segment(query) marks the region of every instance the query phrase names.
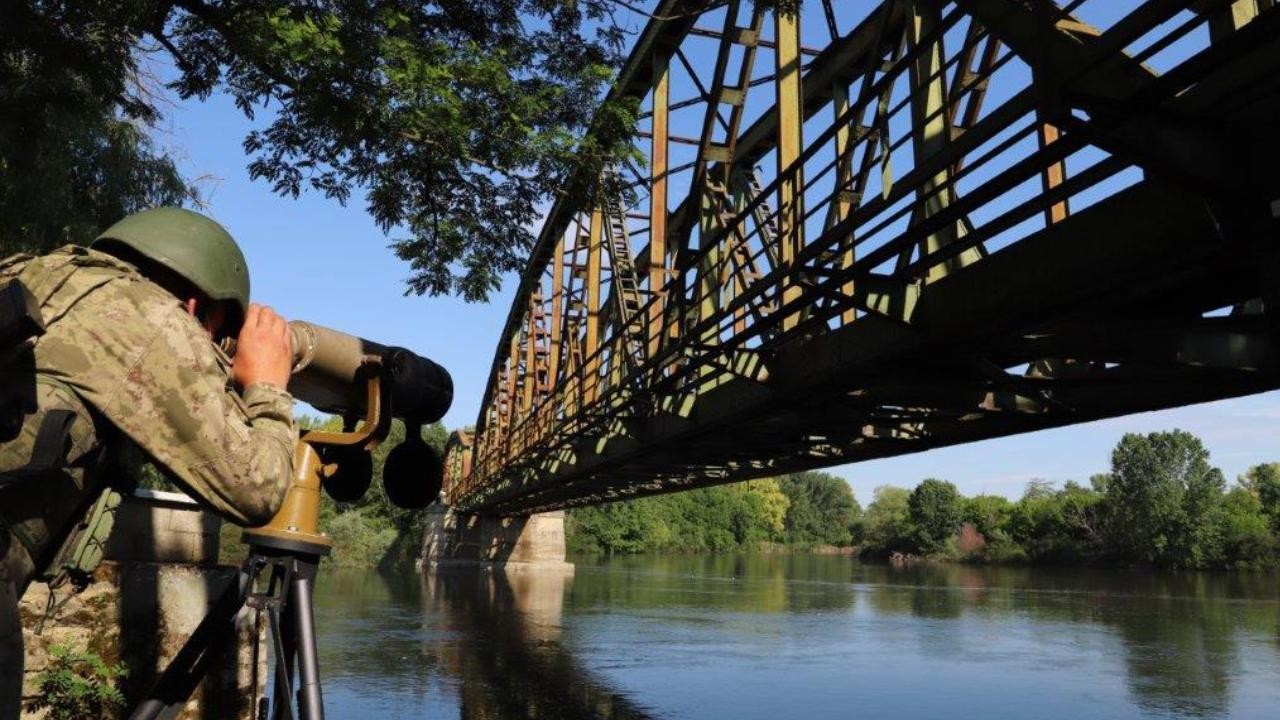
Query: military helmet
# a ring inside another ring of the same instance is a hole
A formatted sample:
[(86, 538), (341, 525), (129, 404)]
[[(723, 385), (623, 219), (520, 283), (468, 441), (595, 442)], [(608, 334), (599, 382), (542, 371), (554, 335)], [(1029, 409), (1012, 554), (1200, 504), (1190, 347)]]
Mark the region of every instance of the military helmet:
[(244, 317), (248, 306), (250, 285), (246, 261), (240, 248), (231, 236), (220, 224), (201, 214), (177, 207), (157, 207), (129, 215), (109, 227), (90, 244), (95, 249), (106, 250), (112, 245), (123, 246), (172, 271), (190, 283), (212, 300), (227, 301), (237, 306), (240, 318)]

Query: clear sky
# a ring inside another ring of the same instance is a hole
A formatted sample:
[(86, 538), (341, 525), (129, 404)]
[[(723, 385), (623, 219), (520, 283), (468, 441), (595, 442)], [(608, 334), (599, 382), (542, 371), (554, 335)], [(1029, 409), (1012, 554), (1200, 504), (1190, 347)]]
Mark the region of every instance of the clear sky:
[[(209, 212), (232, 232), (244, 249), (250, 262), (254, 301), (270, 305), (289, 319), (305, 319), (385, 343), (404, 346), (444, 364), (455, 380), (455, 404), (443, 421), (450, 429), (475, 422), (498, 335), (505, 320), (516, 280), (510, 278), (488, 304), (468, 304), (453, 298), (404, 296), (404, 280), (411, 271), (387, 249), (388, 241), (368, 216), (358, 195), (346, 208), (312, 193), (295, 200), (276, 196), (264, 182), (250, 181), (240, 143), (252, 124), (224, 97), (215, 95), (207, 101), (176, 104), (156, 139), (179, 157), (182, 170), (190, 177), (200, 177)], [(1201, 437), (1230, 481), (1252, 464), (1280, 459), (1280, 391), (1252, 397), (1132, 416), (832, 469), (849, 481), (864, 504), (876, 485), (912, 486), (925, 476), (951, 480), (966, 494), (984, 492), (1018, 497), (1029, 479), (1083, 480), (1108, 468), (1110, 450), (1122, 434), (1181, 428)]]

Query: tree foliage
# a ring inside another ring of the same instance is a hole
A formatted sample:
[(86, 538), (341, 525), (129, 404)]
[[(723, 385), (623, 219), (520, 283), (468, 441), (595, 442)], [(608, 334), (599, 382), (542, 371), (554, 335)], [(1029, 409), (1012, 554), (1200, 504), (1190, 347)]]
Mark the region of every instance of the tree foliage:
[(1257, 498), (1261, 511), (1269, 518), (1273, 531), (1280, 532), (1280, 463), (1269, 463), (1253, 466), (1239, 480), (1241, 486)]
[(912, 492), (908, 500), (909, 518), (915, 527), (918, 549), (925, 553), (934, 553), (943, 549), (948, 541), (958, 530), (962, 521), (962, 498), (953, 483), (930, 478), (922, 481)]
[[(630, 152), (629, 133), (635, 118), (635, 106), (619, 102), (594, 112), (619, 60), (625, 36), (610, 19), (615, 7), (609, 0), (433, 0), (387, 0), (376, 3), (282, 0), (19, 0), (0, 9), (0, 26), (23, 43), (14, 63), (30, 69), (27, 76), (61, 78), (53, 98), (27, 94), (5, 116), (23, 117), (54, 105), (74, 114), (77, 107), (64, 99), (90, 94), (96, 119), (102, 108), (117, 109), (127, 118), (148, 119), (157, 115), (156, 101), (129, 81), (139, 75), (139, 47), (167, 55), (177, 73), (168, 87), (184, 100), (225, 92), (255, 125), (243, 142), (252, 175), (288, 197), (310, 189), (345, 204), (355, 194), (413, 270), (408, 287), (419, 294), (457, 292), (470, 299), (486, 298), (502, 273), (519, 269), (530, 244), (539, 206), (558, 192), (583, 191), (563, 186), (570, 169), (583, 162), (591, 169)], [(596, 133), (584, 133), (594, 116)]]
[(137, 71), (130, 51), (135, 41), (126, 29), (115, 23), (94, 21), (93, 3), (15, 3), (0, 5), (0, 258), (19, 251), (39, 253), (67, 243), (85, 244), (108, 225), (126, 214), (154, 205), (177, 205), (195, 198), (195, 189), (184, 181), (171, 159), (153, 145), (147, 130), (158, 114), (147, 99), (148, 80)]
[[(880, 486), (861, 519), (860, 553), (867, 557), (884, 557), (894, 553), (919, 553), (934, 558), (984, 562), (1023, 562), (1065, 564), (1117, 563), (1196, 568), (1272, 568), (1280, 566), (1280, 532), (1275, 521), (1280, 508), (1280, 464), (1257, 465), (1244, 474), (1236, 487), (1226, 490), (1220, 471), (1210, 465), (1208, 452), (1193, 434), (1177, 431), (1124, 436), (1115, 448), (1111, 472), (1092, 475), (1087, 486), (1069, 480), (1060, 486), (1043, 478), (1031, 480), (1019, 501), (986, 494), (964, 499), (949, 482), (928, 478), (913, 489)], [(965, 524), (966, 537), (981, 535), (981, 541), (956, 543)]]
[(827, 545), (846, 546), (855, 542), (861, 510), (848, 483), (837, 476), (819, 472), (802, 472), (779, 479), (779, 486), (790, 502), (785, 521), (786, 543), (799, 546)]
[(1099, 558), (1103, 550), (1101, 529), (1104, 496), (1093, 490), (1071, 482), (1059, 491), (1051, 485), (1035, 484), (1034, 480), (1024, 495), (1014, 508), (1003, 530), (1029, 560), (1058, 563), (1089, 562)]
[(1106, 495), (1111, 516), (1110, 532), (1114, 549), (1121, 556), (1132, 561), (1193, 567), (1200, 566), (1218, 555), (1216, 525), (1210, 521), (1225, 485), (1221, 472), (1208, 464), (1209, 454), (1196, 436), (1179, 430), (1145, 435), (1125, 434), (1112, 454), (1112, 472)]
[(880, 486), (875, 489), (872, 503), (868, 507), (863, 517), (864, 554), (875, 556), (887, 555), (893, 552), (908, 552), (913, 550), (915, 532), (910, 517), (909, 501), (911, 493), (907, 489), (890, 486)]
[(724, 551), (755, 548), (768, 541), (806, 548), (821, 545), (848, 546), (853, 543), (861, 511), (847, 482), (826, 473), (806, 472), (777, 479), (757, 480), (599, 506), (572, 509), (568, 514), (567, 531), (569, 545), (574, 551), (612, 553)]

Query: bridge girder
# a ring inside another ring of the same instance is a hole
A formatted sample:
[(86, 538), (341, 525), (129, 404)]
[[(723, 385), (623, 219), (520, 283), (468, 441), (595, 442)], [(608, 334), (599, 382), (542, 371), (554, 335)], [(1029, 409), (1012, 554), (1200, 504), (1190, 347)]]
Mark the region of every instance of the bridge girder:
[(1264, 0), (1138, 2), (1115, 18), (1112, 0), (956, 0), (888, 0), (859, 18), (841, 3), (807, 3), (800, 17), (766, 17), (747, 1), (698, 13), (676, 12), (677, 2), (659, 2), (612, 94), (641, 100), (646, 113), (637, 141), (650, 161), (645, 169), (623, 168), (635, 197), (561, 197), (546, 220), (500, 342), (474, 435), (451, 444), (447, 500), (463, 510), (522, 514), (869, 459), (1280, 387), (1277, 313), (1280, 309), (1280, 183), (1272, 165), (1280, 153), (1280, 11)]

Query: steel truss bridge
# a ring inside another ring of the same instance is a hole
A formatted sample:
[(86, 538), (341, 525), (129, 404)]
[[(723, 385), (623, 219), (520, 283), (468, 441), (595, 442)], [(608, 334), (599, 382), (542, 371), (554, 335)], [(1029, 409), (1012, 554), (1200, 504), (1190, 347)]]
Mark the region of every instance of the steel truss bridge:
[(634, 141), (647, 160), (613, 167), (608, 178), (628, 191), (559, 198), (545, 220), (496, 350), (475, 432), (455, 433), (447, 455), (446, 501), (464, 511), (519, 515), (888, 456), (1280, 387), (1280, 11), (1272, 1), (966, 0), (806, 1), (797, 16), (760, 11), (748, 0), (712, 3), (660, 0), (620, 74), (611, 97), (637, 101), (642, 114)]

